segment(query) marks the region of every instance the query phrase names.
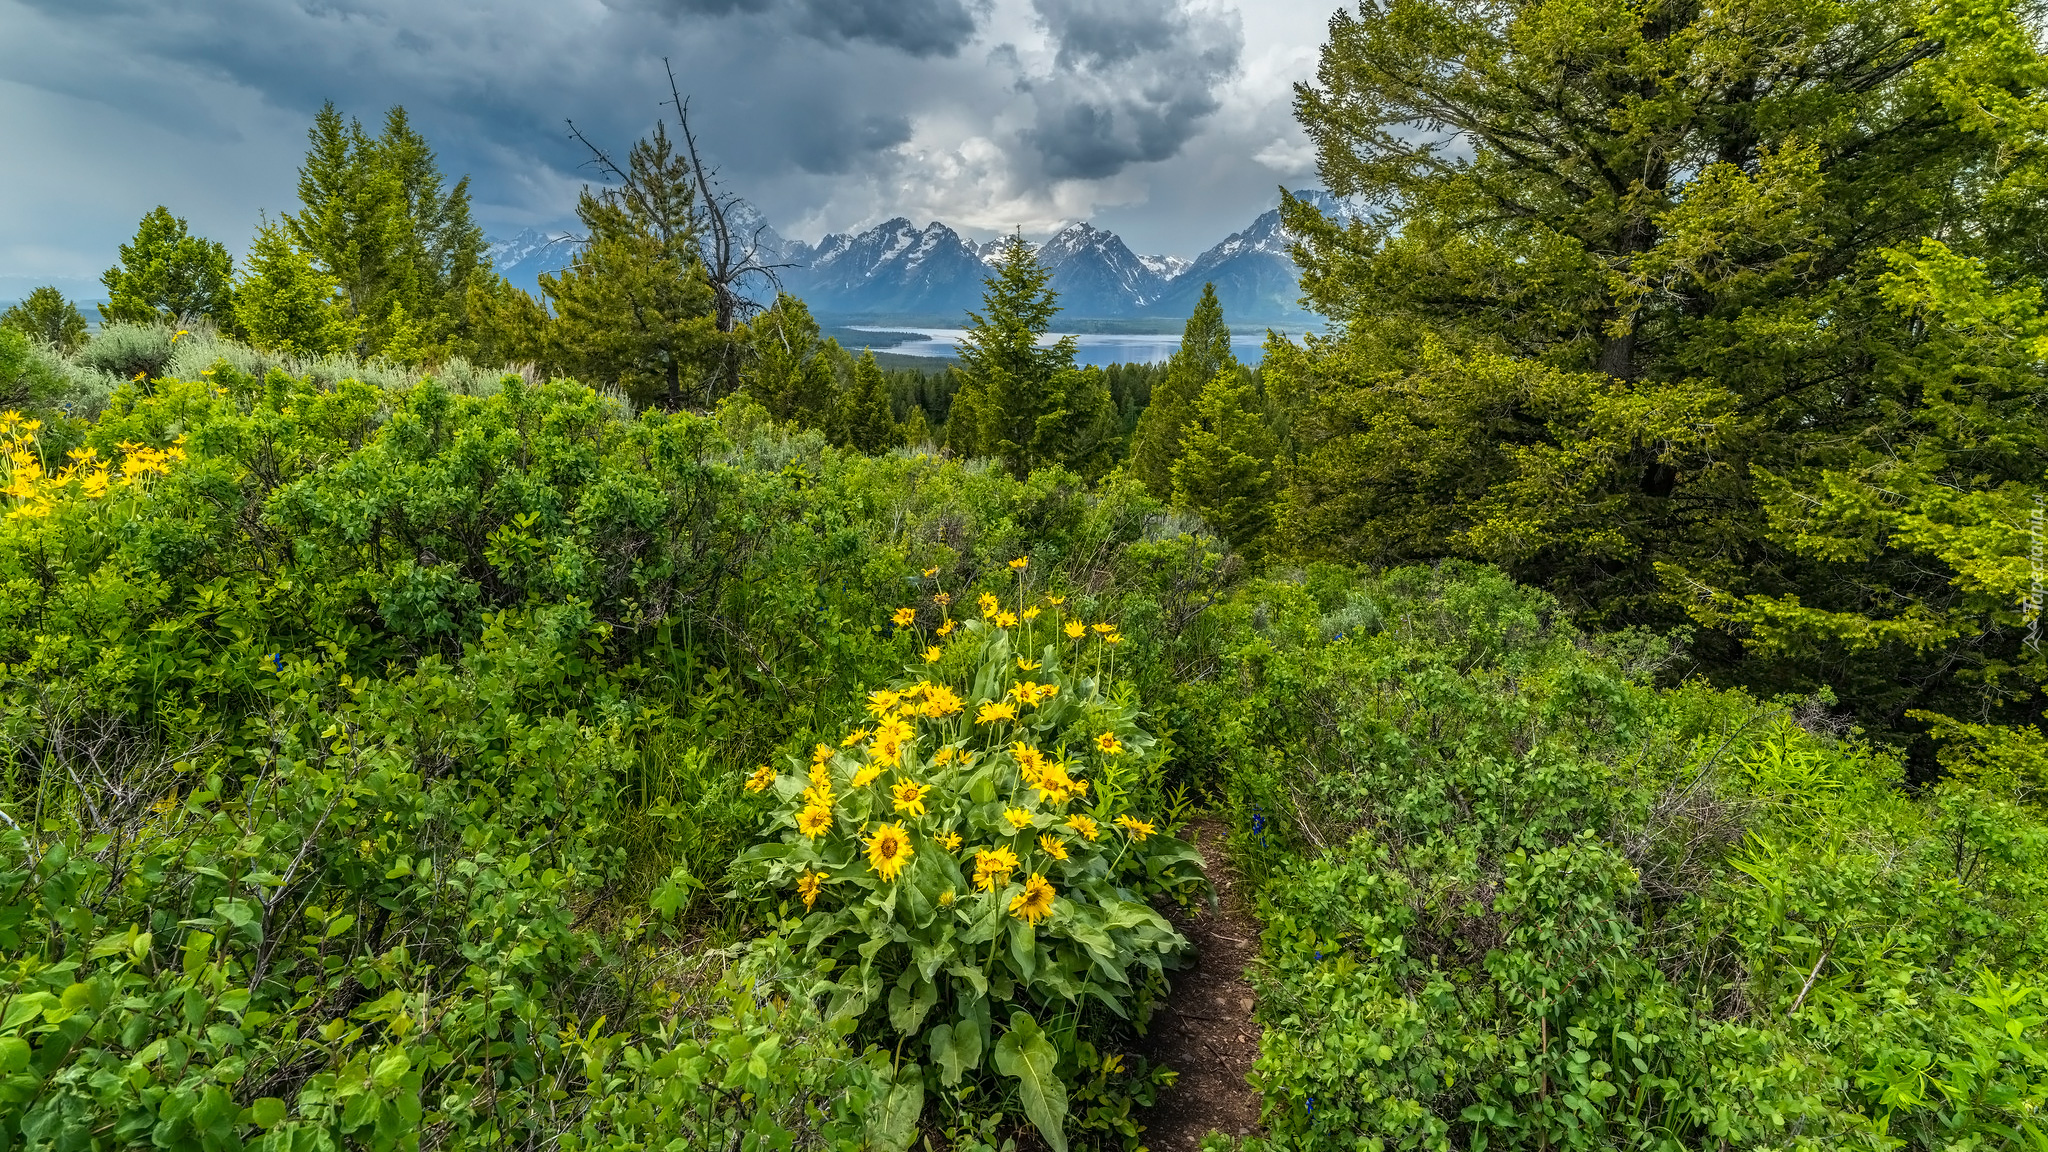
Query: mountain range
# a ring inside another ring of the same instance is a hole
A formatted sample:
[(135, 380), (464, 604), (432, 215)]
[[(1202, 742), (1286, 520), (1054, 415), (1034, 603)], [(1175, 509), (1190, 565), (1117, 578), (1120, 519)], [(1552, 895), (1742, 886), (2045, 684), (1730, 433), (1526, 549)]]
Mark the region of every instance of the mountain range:
[[(1282, 227), (1277, 206), (1190, 261), (1175, 256), (1135, 254), (1116, 234), (1081, 221), (1069, 224), (1034, 249), (1051, 274), (1064, 320), (1175, 320), (1190, 315), (1205, 283), (1214, 283), (1226, 317), (1233, 322), (1297, 324), (1313, 319), (1300, 305), (1296, 269), (1287, 251), (1293, 237)], [(967, 310), (980, 308), (984, 280), (1000, 257), (1005, 239), (978, 242), (935, 220), (921, 229), (901, 216), (857, 233), (830, 233), (815, 245), (784, 238), (743, 202), (731, 220), (736, 240), (751, 239), (764, 263), (783, 265), (775, 271), (784, 290), (805, 299), (815, 314), (841, 323), (867, 321), (957, 326)], [(490, 246), (496, 268), (522, 288), (537, 290), (537, 275), (563, 267), (574, 249), (574, 242), (531, 230)], [(1343, 214), (1344, 206), (1324, 191), (1296, 192), (1327, 214)]]

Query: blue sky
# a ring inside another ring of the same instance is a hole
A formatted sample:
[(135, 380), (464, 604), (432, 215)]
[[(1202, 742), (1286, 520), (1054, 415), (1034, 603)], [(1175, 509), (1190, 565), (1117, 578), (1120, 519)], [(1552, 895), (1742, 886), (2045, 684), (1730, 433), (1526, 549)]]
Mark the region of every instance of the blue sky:
[(1192, 256), (1273, 203), (1276, 185), (1313, 182), (1312, 155), (1291, 116), (1292, 82), (1310, 78), (1332, 4), (1327, 0), (466, 0), (0, 0), (0, 286), (0, 298), (49, 280), (75, 291), (94, 282), (143, 213), (160, 202), (239, 254), (263, 211), (292, 210), (306, 125), (325, 99), (372, 125), (390, 104), (404, 104), (452, 174), (470, 173), (479, 221), (496, 237), (563, 222), (587, 173), (563, 121), (621, 147), (652, 125), (667, 94), (661, 57), (673, 60), (701, 136), (729, 188), (754, 200), (785, 233), (810, 239), (896, 216), (943, 220), (975, 235), (1048, 232), (1065, 220), (1088, 219), (1122, 233), (1136, 250)]

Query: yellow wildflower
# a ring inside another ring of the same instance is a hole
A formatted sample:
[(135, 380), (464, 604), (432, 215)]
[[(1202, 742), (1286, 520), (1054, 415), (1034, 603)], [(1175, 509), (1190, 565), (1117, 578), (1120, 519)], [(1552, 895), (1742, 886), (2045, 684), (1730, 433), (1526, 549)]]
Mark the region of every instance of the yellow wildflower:
[(985, 703), (979, 708), (976, 719), (976, 724), (986, 724), (1004, 720), (1015, 720), (1017, 716), (1016, 705), (1007, 701)]
[(1099, 838), (1099, 828), (1093, 819), (1085, 815), (1076, 814), (1069, 817), (1067, 821), (1067, 826), (1075, 830), (1086, 839), (1092, 842)]
[(927, 647), (922, 654), (923, 660), (927, 663), (935, 663), (944, 657), (944, 650), (939, 647)]
[(845, 738), (841, 744), (842, 749), (856, 746), (869, 738), (872, 734), (871, 730), (863, 727), (856, 730)]
[(936, 567), (927, 568), (922, 570), (922, 576), (927, 579), (935, 577), (940, 569)]
[(1141, 842), (1155, 832), (1154, 825), (1149, 822), (1136, 820), (1128, 815), (1121, 815), (1116, 818), (1116, 823), (1127, 831), (1133, 840)]
[(1013, 757), (1029, 780), (1044, 770), (1045, 763), (1043, 753), (1028, 744), (1021, 742), (1013, 742), (1010, 750)]
[(835, 755), (836, 751), (831, 745), (820, 742), (815, 744), (812, 756), (814, 765), (820, 765), (828, 761)]
[(1031, 661), (1023, 657), (1018, 657), (1016, 661), (1018, 668), (1023, 671), (1031, 671), (1038, 670), (1041, 666), (1041, 662)]
[(1043, 612), (1039, 607), (1034, 606), (1025, 609), (1021, 615), (1023, 620), (1028, 622), (1033, 620)]
[(909, 627), (915, 620), (916, 610), (911, 607), (902, 607), (895, 610), (892, 614), (892, 622), (898, 627)]
[(807, 911), (813, 907), (823, 881), (830, 874), (817, 872), (807, 868), (799, 879), (797, 887)]
[(748, 792), (758, 793), (764, 791), (773, 785), (777, 777), (775, 770), (767, 764), (759, 765), (744, 786)]
[(1096, 633), (1105, 635), (1114, 632), (1117, 627), (1111, 623), (1097, 623), (1091, 626)]
[(867, 700), (867, 710), (878, 719), (886, 717), (903, 698), (903, 694), (896, 691), (882, 689), (869, 693)]
[(1113, 732), (1104, 732), (1096, 738), (1095, 743), (1096, 747), (1105, 754), (1116, 755), (1123, 751), (1123, 747)]
[(1056, 596), (1048, 594), (1045, 598), (1048, 603), (1053, 606), (1058, 606), (1064, 603), (1065, 596)]
[(795, 820), (799, 831), (808, 838), (814, 839), (821, 835), (832, 826), (833, 818), (829, 809), (810, 807), (802, 811)]
[(893, 881), (914, 854), (907, 834), (900, 824), (882, 825), (868, 841), (867, 857), (872, 868), (886, 881)]
[(858, 769), (852, 779), (851, 786), (855, 788), (866, 787), (879, 777), (884, 769), (882, 764), (871, 763)]
[(1013, 559), (1007, 563), (1012, 570), (1022, 570), (1027, 566), (1029, 557)]
[(1114, 646), (1120, 643), (1123, 638), (1119, 632), (1112, 632), (1102, 637), (1102, 641), (1106, 644)]
[(1077, 621), (1070, 621), (1063, 626), (1064, 634), (1070, 639), (1080, 639), (1086, 632), (1085, 625)]
[(932, 685), (925, 693), (924, 701), (920, 709), (923, 716), (930, 719), (938, 719), (957, 714), (964, 709), (964, 704), (950, 688), (942, 685)]
[(1054, 859), (1063, 861), (1068, 859), (1068, 852), (1063, 843), (1056, 837), (1048, 832), (1039, 836), (1038, 845), (1041, 850)]
[(999, 608), (999, 601), (993, 595), (986, 593), (981, 593), (977, 600), (981, 615), (985, 619), (993, 617)]
[(803, 791), (802, 798), (807, 806), (830, 810), (836, 798), (830, 784), (825, 784), (815, 784)]
[(957, 749), (952, 746), (946, 746), (938, 749), (931, 757), (932, 764), (936, 766), (942, 766), (952, 761), (957, 754)]
[(1051, 884), (1040, 874), (1032, 873), (1026, 882), (1022, 893), (1013, 899), (1009, 906), (1009, 912), (1030, 924), (1035, 925), (1051, 913), (1056, 893)]
[(1019, 866), (1018, 857), (1007, 847), (981, 849), (977, 851), (974, 880), (977, 889), (984, 892), (994, 891), (1007, 884), (1007, 876)]
[(997, 612), (995, 619), (997, 626), (1007, 629), (1016, 627), (1019, 621), (1015, 614), (1007, 610)]
[(1004, 818), (1015, 831), (1022, 831), (1031, 827), (1035, 818), (1032, 812), (1020, 808), (1013, 807), (1005, 809)]
[(948, 852), (957, 851), (962, 841), (961, 836), (955, 832), (947, 832), (936, 837), (936, 841)]
[(947, 636), (955, 629), (955, 621), (948, 619), (936, 630), (936, 634), (941, 637)]
[(940, 896), (938, 901), (941, 907), (951, 908), (956, 903), (956, 893), (954, 889), (948, 887)]
[(949, 593), (941, 591), (932, 597), (933, 602), (943, 609), (952, 602), (952, 598)]
[(892, 802), (895, 811), (919, 818), (925, 814), (923, 799), (932, 786), (919, 784), (909, 780), (898, 780), (892, 788)]

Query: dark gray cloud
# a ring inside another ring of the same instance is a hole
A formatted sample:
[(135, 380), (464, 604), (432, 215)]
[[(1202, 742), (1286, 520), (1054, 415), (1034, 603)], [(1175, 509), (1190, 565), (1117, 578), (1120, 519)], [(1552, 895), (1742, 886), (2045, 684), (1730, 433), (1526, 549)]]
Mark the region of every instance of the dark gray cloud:
[(1180, 0), (1033, 0), (1033, 6), (1055, 47), (1054, 69), (1027, 82), (1037, 104), (1036, 122), (1026, 133), (1050, 178), (1092, 180), (1114, 176), (1133, 163), (1162, 161), (1175, 155), (1220, 105), (1217, 89), (1237, 72), (1245, 41), (1237, 13), (1194, 10)]
[(1146, 249), (1197, 250), (1239, 226), (1271, 198), (1264, 170), (1244, 162), (1286, 130), (1284, 83), (1243, 90), (1242, 33), (1233, 3), (1294, 5), (1312, 41), (1330, 0), (501, 0), (486, 5), (377, 0), (0, 0), (0, 157), (0, 276), (96, 277), (143, 213), (160, 202), (238, 250), (262, 211), (290, 210), (310, 118), (326, 100), (373, 127), (390, 105), (404, 104), (451, 174), (469, 173), (481, 223), (495, 235), (564, 224), (590, 171), (564, 120), (620, 150), (666, 115), (665, 56), (673, 63), (702, 142), (726, 181), (788, 233), (811, 237), (900, 215), (944, 220), (971, 232), (1041, 231), (1121, 205), (1126, 230), (1150, 231)]
[(743, 14), (773, 23), (780, 31), (825, 42), (863, 41), (902, 51), (915, 57), (952, 56), (975, 36), (979, 18), (989, 7), (983, 0), (623, 0), (679, 18)]

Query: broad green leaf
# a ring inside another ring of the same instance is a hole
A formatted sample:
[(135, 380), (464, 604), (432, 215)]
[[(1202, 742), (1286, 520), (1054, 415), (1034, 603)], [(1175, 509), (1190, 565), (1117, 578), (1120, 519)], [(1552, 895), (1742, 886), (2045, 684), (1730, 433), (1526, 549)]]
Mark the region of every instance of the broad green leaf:
[(1054, 1152), (1066, 1152), (1067, 1146), (1064, 1130), (1067, 1102), (1065, 1087), (1055, 1074), (1057, 1053), (1031, 1015), (1018, 1010), (1012, 1016), (1010, 1028), (996, 1045), (994, 1056), (997, 1072), (1019, 1080), (1020, 1099), (1026, 1114)]
[(922, 1074), (918, 1065), (910, 1063), (895, 1070), (893, 1085), (868, 1119), (869, 1138), (873, 1146), (886, 1152), (905, 1152), (917, 1134), (922, 1111), (924, 1092)]

